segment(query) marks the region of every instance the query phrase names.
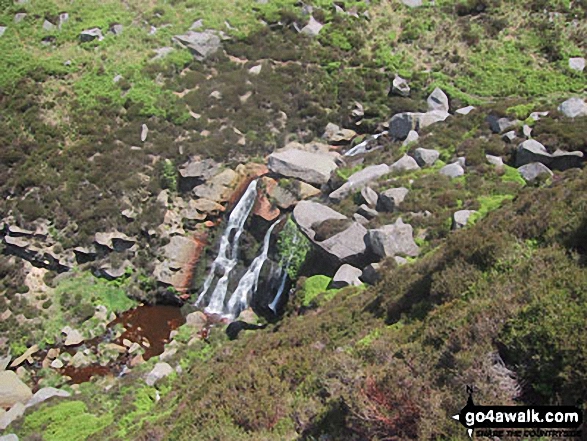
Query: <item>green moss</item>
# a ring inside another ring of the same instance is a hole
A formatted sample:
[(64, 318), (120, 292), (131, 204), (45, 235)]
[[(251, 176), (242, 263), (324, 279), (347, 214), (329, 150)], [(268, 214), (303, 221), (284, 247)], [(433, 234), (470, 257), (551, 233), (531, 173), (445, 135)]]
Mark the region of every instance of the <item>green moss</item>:
[(42, 433), (45, 441), (69, 441), (74, 439), (82, 441), (99, 432), (104, 428), (113, 422), (113, 416), (109, 414), (98, 416), (88, 412), (86, 404), (80, 401), (66, 401), (53, 406), (46, 406), (39, 409), (30, 414), (26, 415), (23, 430), (26, 433)]
[(516, 183), (521, 185), (519, 186), (525, 186), (526, 184), (525, 180), (522, 177), (519, 172), (516, 168), (510, 166), (504, 165), (504, 173), (502, 176), (502, 181), (505, 182), (511, 182)]
[[(309, 306), (312, 302), (317, 296), (328, 291), (328, 287), (333, 278), (323, 275), (316, 275), (310, 277), (305, 280), (303, 287), (303, 306)], [(337, 291), (335, 290), (329, 290), (332, 291)]]
[(468, 223), (471, 225), (475, 223), (480, 219), (486, 216), (489, 212), (494, 210), (500, 207), (504, 201), (513, 199), (513, 195), (491, 195), (489, 196), (480, 196), (477, 200), (480, 205), (479, 209), (469, 217)]

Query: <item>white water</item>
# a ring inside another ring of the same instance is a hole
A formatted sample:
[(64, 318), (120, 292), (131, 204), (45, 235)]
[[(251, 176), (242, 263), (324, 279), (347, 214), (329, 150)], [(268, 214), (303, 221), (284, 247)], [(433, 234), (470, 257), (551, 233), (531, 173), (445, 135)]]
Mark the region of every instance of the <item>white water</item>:
[[(284, 290), (288, 275), (287, 272), (290, 266), (292, 258), (293, 258), (294, 250), (292, 249), (287, 259), (285, 266), (281, 270), (280, 274), (281, 278), (280, 284), (276, 295), (273, 301), (268, 305), (271, 310), (276, 314), (278, 313), (276, 309), (278, 305)], [(299, 242), (300, 234), (297, 229), (292, 241), (294, 245)]]
[(263, 265), (267, 259), (272, 231), (280, 221), (280, 219), (272, 224), (265, 234), (261, 253), (256, 257), (240, 280), (228, 303), (226, 310), (224, 311), (226, 316), (233, 318), (237, 317), (240, 312), (248, 307), (252, 296), (257, 290), (259, 275)]
[(221, 274), (211, 294), (207, 307), (204, 309), (211, 314), (223, 314), (229, 279), (230, 275), (237, 263), (239, 239), (243, 231), (244, 225), (254, 204), (257, 194), (257, 180), (253, 180), (249, 185), (241, 198), (231, 213), (228, 220), (228, 224), (221, 238), (219, 251), (217, 257), (212, 264), (210, 272), (204, 283), (203, 289), (196, 302), (196, 306), (199, 306), (207, 296), (213, 282)]

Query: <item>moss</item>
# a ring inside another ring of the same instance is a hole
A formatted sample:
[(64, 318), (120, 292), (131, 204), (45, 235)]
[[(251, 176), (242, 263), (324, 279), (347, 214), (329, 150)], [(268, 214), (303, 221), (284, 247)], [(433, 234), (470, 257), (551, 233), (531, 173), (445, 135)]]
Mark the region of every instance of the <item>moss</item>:
[[(310, 306), (317, 296), (328, 291), (328, 287), (333, 278), (322, 275), (316, 275), (306, 279), (303, 285), (302, 291), (303, 295), (303, 306)], [(335, 289), (330, 291), (336, 291)]]

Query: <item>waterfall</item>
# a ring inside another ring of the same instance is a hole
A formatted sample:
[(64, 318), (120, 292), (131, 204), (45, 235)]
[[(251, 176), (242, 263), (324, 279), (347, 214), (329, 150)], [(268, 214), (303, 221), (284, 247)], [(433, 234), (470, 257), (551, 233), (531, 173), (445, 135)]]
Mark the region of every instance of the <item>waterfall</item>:
[[(278, 305), (284, 290), (287, 281), (288, 275), (288, 270), (290, 266), (295, 250), (293, 248), (288, 255), (285, 265), (282, 268), (280, 273), (281, 279), (279, 287), (276, 295), (272, 302), (268, 305), (271, 310), (277, 315), (277, 305)], [(298, 229), (292, 241), (294, 245), (298, 243), (300, 238)]]
[(228, 223), (224, 232), (221, 238), (218, 255), (212, 264), (210, 272), (204, 283), (202, 290), (196, 302), (196, 306), (200, 306), (204, 300), (208, 295), (214, 281), (220, 276), (212, 292), (209, 296), (209, 301), (205, 311), (211, 313), (222, 314), (224, 310), (224, 304), (227, 293), (229, 277), (237, 263), (239, 239), (243, 231), (245, 222), (248, 217), (253, 206), (257, 195), (257, 180), (253, 180), (249, 185), (241, 198), (229, 216)]
[(256, 292), (260, 273), (263, 265), (267, 259), (272, 231), (281, 220), (278, 220), (272, 224), (265, 234), (261, 253), (256, 257), (240, 280), (238, 285), (231, 297), (228, 303), (226, 311), (226, 315), (233, 318), (238, 316), (240, 312), (248, 307), (252, 295)]

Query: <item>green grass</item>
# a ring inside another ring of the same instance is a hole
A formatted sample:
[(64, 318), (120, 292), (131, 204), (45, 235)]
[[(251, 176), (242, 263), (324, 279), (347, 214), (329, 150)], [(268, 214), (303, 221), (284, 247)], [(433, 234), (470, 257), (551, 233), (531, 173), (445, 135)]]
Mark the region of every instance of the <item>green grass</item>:
[(310, 306), (315, 299), (322, 293), (326, 293), (325, 300), (329, 300), (335, 295), (338, 290), (334, 289), (328, 290), (328, 286), (333, 279), (329, 277), (324, 275), (315, 275), (306, 279), (303, 286), (303, 306)]
[(507, 194), (509, 195), (491, 195), (479, 196), (477, 200), (479, 202), (480, 206), (476, 213), (474, 213), (469, 217), (468, 224), (472, 225), (482, 218), (486, 216), (490, 212), (500, 207), (504, 201), (508, 200), (512, 200), (515, 196)]
[(504, 173), (502, 176), (502, 181), (505, 182), (511, 182), (516, 183), (521, 185), (519, 186), (525, 186), (526, 184), (525, 180), (522, 177), (516, 168), (510, 166), (504, 165)]

